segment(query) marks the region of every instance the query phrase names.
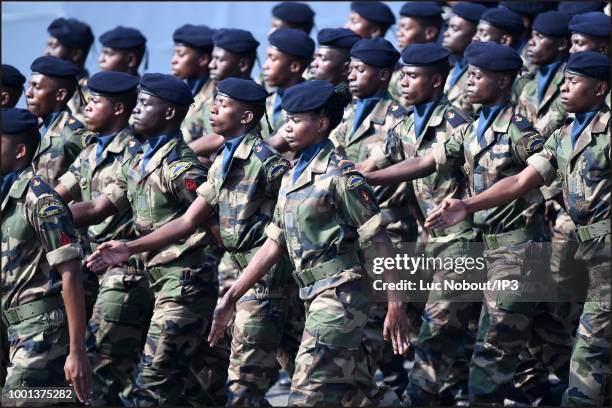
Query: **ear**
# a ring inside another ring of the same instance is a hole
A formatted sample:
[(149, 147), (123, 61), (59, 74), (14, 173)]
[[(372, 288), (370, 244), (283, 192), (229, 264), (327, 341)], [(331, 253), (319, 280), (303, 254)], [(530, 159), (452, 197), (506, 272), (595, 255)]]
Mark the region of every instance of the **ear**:
[(77, 63), (82, 60), (84, 60), (84, 51), (81, 49), (72, 49), (69, 55), (70, 60), (76, 63)]
[(15, 159), (17, 160), (22, 158), (26, 156), (27, 152), (27, 148), (25, 144), (21, 143), (19, 143), (15, 148)]
[(254, 118), (254, 114), (252, 111), (248, 110), (247, 110), (245, 111), (244, 111), (241, 117), (240, 121), (242, 125), (250, 125)]
[(564, 53), (568, 51), (570, 46), (570, 42), (568, 38), (561, 38), (558, 40), (557, 47), (557, 51), (560, 53)]
[(439, 87), (443, 85), (444, 80), (445, 80), (440, 73), (434, 73), (432, 77), (432, 81), (433, 87), (434, 89)]
[(165, 117), (163, 118), (167, 121), (168, 121), (172, 120), (175, 116), (176, 114), (176, 110), (175, 107), (171, 106), (168, 106), (166, 110)]
[(383, 33), (381, 28), (378, 26), (373, 26), (370, 31), (370, 37), (373, 38), (383, 37)]
[(607, 55), (608, 54), (609, 46), (607, 42), (602, 41), (600, 44), (599, 49), (600, 52)]
[(342, 74), (343, 78), (349, 77), (348, 76), (350, 72), (350, 60), (345, 62), (344, 62), (342, 66)]
[(293, 60), (290, 65), (290, 72), (293, 73), (299, 73), (302, 68), (302, 64), (296, 60)]
[(503, 75), (499, 75), (498, 80), (498, 89), (501, 90), (505, 90), (511, 87), (512, 87), (512, 83), (510, 80), (511, 76), (504, 74)]
[(125, 104), (122, 102), (115, 102), (113, 108), (113, 112), (114, 116), (118, 116), (122, 115), (125, 111)]
[(0, 103), (2, 107), (8, 105), (10, 98), (9, 92), (3, 90), (1, 93), (1, 98)]
[(500, 40), (500, 44), (510, 46), (512, 46), (512, 36), (508, 34), (503, 34)]
[(211, 60), (211, 55), (206, 53), (207, 54), (201, 54), (198, 58), (198, 64), (200, 68), (204, 69), (208, 69), (208, 66)]
[(388, 68), (381, 68), (379, 72), (380, 79), (384, 82), (390, 80), (392, 73), (392, 69)]
[(66, 101), (68, 94), (67, 89), (65, 88), (59, 88), (56, 92), (56, 101), (61, 102), (68, 102)]
[(600, 81), (597, 83), (596, 90), (595, 88), (597, 97), (598, 96), (601, 96), (607, 94), (609, 87), (608, 83), (605, 81)]
[(240, 73), (246, 73), (249, 71), (250, 65), (250, 59), (245, 57), (241, 57), (238, 61), (237, 66)]
[(136, 53), (132, 52), (129, 52), (127, 55), (127, 64), (128, 68), (134, 68), (138, 66), (138, 59)]
[(427, 42), (432, 42), (437, 38), (438, 34), (439, 31), (437, 27), (433, 26), (429, 26), (425, 28), (424, 35)]
[(328, 117), (323, 115), (322, 114), (319, 118), (318, 123), (318, 127), (317, 131), (320, 133), (324, 133), (329, 129), (330, 125), (330, 121)]

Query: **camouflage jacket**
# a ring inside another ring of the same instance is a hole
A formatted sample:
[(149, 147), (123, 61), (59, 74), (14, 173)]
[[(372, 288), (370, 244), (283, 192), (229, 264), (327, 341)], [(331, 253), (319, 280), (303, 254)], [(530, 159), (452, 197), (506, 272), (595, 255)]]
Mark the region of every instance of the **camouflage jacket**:
[[(277, 93), (273, 92), (266, 100), (266, 113), (271, 126), (274, 132), (280, 128), (287, 120), (287, 114), (285, 110), (281, 109), (280, 113), (276, 122), (274, 122), (273, 118), (274, 108), (274, 104), (277, 97)], [(265, 117), (263, 120), (265, 121)], [(264, 136), (265, 139), (265, 133)]]
[(529, 74), (528, 78), (518, 98), (517, 105), (518, 112), (527, 118), (542, 135), (546, 139), (557, 129), (561, 126), (566, 119), (567, 115), (560, 102), (560, 88), (564, 81), (565, 62), (559, 67), (545, 90), (542, 100), (538, 104), (538, 77), (536, 72)]
[[(185, 143), (190, 143), (195, 140), (206, 134), (212, 133), (212, 130), (208, 121), (210, 113), (210, 102), (214, 97), (215, 86), (212, 79), (208, 79), (203, 85), (199, 92), (194, 96), (194, 102), (190, 107), (186, 116), (182, 123), (181, 129)], [(208, 103), (208, 112), (205, 111)]]
[[(442, 97), (428, 119), (421, 137), (416, 137), (414, 122), (414, 115), (408, 116), (388, 133), (384, 149), (386, 156), (380, 163), (379, 168), (384, 168), (409, 158), (425, 156), (432, 151), (432, 146), (436, 143), (444, 143), (449, 140), (454, 132), (464, 129), (471, 123), (471, 118), (461, 110), (452, 106), (446, 98)], [(444, 171), (439, 171), (420, 179), (413, 180), (413, 185), (417, 201), (424, 218), (428, 216), (447, 198), (463, 199), (467, 196), (468, 186), (468, 180), (458, 166), (447, 166)], [(447, 231), (442, 230), (428, 231), (431, 238), (444, 236), (471, 240), (475, 238), (472, 228), (472, 220), (467, 220)]]
[[(388, 132), (408, 116), (408, 112), (400, 104), (387, 93), (384, 98), (380, 100), (353, 133), (355, 114), (355, 108), (353, 104), (346, 108), (342, 121), (332, 133), (330, 137), (339, 152), (346, 154), (349, 159), (357, 163), (365, 160), (371, 157), (378, 162), (384, 157), (383, 146)], [(416, 204), (411, 184), (405, 182), (395, 185), (374, 187), (376, 198), (381, 209), (392, 221), (387, 227), (394, 242), (415, 242), (417, 233), (415, 220), (410, 214)]]
[(59, 115), (49, 126), (41, 141), (32, 161), (36, 174), (41, 176), (47, 183), (54, 187), (58, 184), (60, 176), (64, 174), (72, 163), (78, 156), (87, 143), (91, 133), (87, 132), (82, 123), (72, 116), (69, 110), (65, 109)]
[(0, 294), (2, 309), (5, 310), (52, 295), (59, 295), (61, 290), (61, 277), (54, 267), (67, 261), (82, 258), (82, 253), (74, 228), (71, 214), (61, 197), (39, 176), (35, 176), (32, 167), (27, 167), (13, 184), (2, 203), (1, 210), (2, 221), (1, 254)]
[[(546, 142), (542, 151), (528, 159), (528, 164), (533, 166), (541, 175), (548, 185), (560, 177), (561, 181), (565, 206), (575, 225), (579, 227), (610, 219), (610, 162), (611, 158), (610, 135), (610, 108), (604, 104), (585, 130), (581, 133), (573, 149), (572, 145), (571, 136), (573, 117), (567, 119), (563, 126), (552, 134)], [(610, 233), (606, 236), (582, 243), (577, 256), (587, 259), (600, 255), (610, 256)], [(602, 247), (601, 242), (607, 242), (607, 249)]]
[(471, 116), (474, 116), (475, 112), (475, 107), (469, 100), (466, 89), (467, 85), (468, 72), (466, 67), (465, 71), (461, 74), (455, 83), (451, 87), (450, 78), (450, 73), (445, 84), (444, 92), (446, 95), (450, 104), (459, 107), (462, 111)]
[(222, 240), (225, 248), (231, 252), (244, 252), (262, 245), (265, 240), (264, 229), (272, 218), (282, 177), (289, 170), (289, 162), (267, 145), (256, 131), (251, 131), (244, 138), (236, 150), (231, 160), (226, 178), (222, 179), (223, 146), (218, 152), (208, 174), (208, 180), (198, 188), (197, 193), (216, 209), (218, 213)]
[[(476, 133), (479, 120), (459, 129), (444, 143), (435, 143), (432, 148), (438, 171), (448, 171), (448, 166), (463, 162), (463, 169), (469, 180), (469, 189), (472, 196), (481, 193), (503, 178), (517, 174), (525, 168), (528, 157), (541, 150), (544, 142), (543, 138), (526, 118), (516, 113), (515, 107), (510, 103), (505, 106), (485, 132), (479, 143)], [(543, 207), (539, 206), (532, 218), (523, 213), (530, 207), (539, 205), (543, 200), (540, 189), (533, 189), (528, 194), (505, 205), (474, 213), (474, 224), (486, 234), (499, 234), (525, 227), (531, 223), (538, 230), (543, 227)]]
[[(68, 190), (75, 201), (89, 201), (94, 200), (103, 193), (104, 188), (113, 182), (114, 177), (121, 172), (122, 164), (133, 155), (140, 151), (140, 144), (133, 134), (132, 130), (128, 127), (117, 134), (110, 143), (103, 151), (99, 162), (96, 162), (96, 153), (97, 147), (95, 136), (92, 141), (72, 164), (67, 172), (58, 181)], [(134, 236), (132, 210), (129, 208), (110, 216), (101, 223), (88, 227), (88, 237), (90, 242), (98, 244), (113, 239), (128, 239)]]
[(292, 179), (293, 170), (284, 174), (273, 219), (266, 228), (266, 236), (286, 248), (292, 263), (297, 273), (337, 260), (340, 266), (336, 273), (302, 288), (299, 295), (304, 299), (309, 299), (322, 291), (349, 281), (359, 279), (363, 276), (364, 272), (360, 262), (350, 260), (357, 258), (357, 254), (361, 253), (360, 244), (371, 240), (384, 226), (373, 190), (365, 182), (363, 177), (351, 166), (339, 167), (340, 160), (345, 157), (335, 151), (332, 142), (327, 142), (293, 184)]
[(71, 98), (67, 105), (73, 114), (73, 115), (78, 121), (83, 122), (84, 120), (84, 111), (86, 103), (90, 97), (90, 93), (88, 89), (88, 78), (87, 74), (78, 80), (78, 85), (85, 100), (85, 104), (81, 98), (81, 96), (77, 90)]
[[(174, 139), (159, 148), (150, 160), (143, 172), (141, 172), (142, 156), (141, 152), (134, 155), (124, 163), (120, 171), (116, 176), (113, 183), (107, 186), (103, 191), (119, 211), (123, 212), (131, 207), (136, 234), (140, 236), (148, 234), (184, 214), (196, 197), (196, 189), (206, 181), (208, 169), (200, 163), (194, 153), (183, 141), (181, 135), (180, 140)], [(200, 253), (204, 256), (203, 251), (211, 242), (211, 234), (205, 227), (198, 227), (192, 236), (160, 250), (142, 253), (142, 258), (147, 268), (164, 265), (178, 260), (185, 255)]]

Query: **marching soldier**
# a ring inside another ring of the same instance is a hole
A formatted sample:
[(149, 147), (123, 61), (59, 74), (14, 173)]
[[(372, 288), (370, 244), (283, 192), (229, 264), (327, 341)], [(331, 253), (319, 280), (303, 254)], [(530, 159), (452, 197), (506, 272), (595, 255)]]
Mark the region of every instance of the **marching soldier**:
[[(124, 72), (137, 77), (139, 76), (138, 70), (141, 63), (146, 52), (146, 37), (137, 29), (130, 27), (118, 26), (113, 29), (106, 32), (99, 36), (99, 40), (102, 46), (98, 60), (100, 70), (105, 71), (111, 71)], [(145, 61), (145, 71), (147, 68), (147, 61)]]
[(271, 29), (268, 35), (277, 29), (282, 28), (291, 28), (301, 30), (310, 36), (314, 23), (315, 13), (309, 5), (303, 3), (289, 2), (283, 2), (276, 5), (272, 10), (272, 16)]
[(1, 108), (12, 108), (16, 106), (24, 90), (24, 85), (26, 78), (13, 66), (6, 64), (2, 64), (1, 73), (2, 71), (2, 87), (0, 105)]
[(353, 1), (350, 5), (350, 10), (347, 21), (343, 27), (351, 30), (363, 38), (373, 38), (377, 37), (384, 38), (387, 31), (396, 21), (395, 17), (389, 7), (382, 2), (372, 1)]
[(330, 82), (334, 85), (338, 85), (342, 83), (348, 84), (348, 79), (350, 59), (350, 50), (355, 43), (361, 39), (361, 37), (349, 29), (343, 28), (326, 28), (319, 31), (317, 35), (318, 48), (315, 51), (314, 59), (310, 66), (310, 72), (312, 79), (319, 80), (326, 80)]

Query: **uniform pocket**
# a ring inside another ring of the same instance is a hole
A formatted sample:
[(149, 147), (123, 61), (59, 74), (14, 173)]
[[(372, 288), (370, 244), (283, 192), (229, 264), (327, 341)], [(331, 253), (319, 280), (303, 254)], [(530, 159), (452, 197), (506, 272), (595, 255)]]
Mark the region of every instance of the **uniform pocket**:
[(308, 376), (312, 382), (342, 384), (354, 384), (359, 345), (361, 341), (362, 327), (351, 328), (344, 325), (330, 325), (322, 326), (317, 327), (315, 347), (313, 351), (313, 359)]

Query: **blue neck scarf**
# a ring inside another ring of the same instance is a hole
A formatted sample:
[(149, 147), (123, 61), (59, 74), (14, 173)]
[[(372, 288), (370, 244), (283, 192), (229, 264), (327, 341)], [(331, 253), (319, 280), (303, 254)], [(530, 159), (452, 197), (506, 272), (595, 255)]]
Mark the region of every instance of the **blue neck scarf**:
[(300, 156), (297, 162), (293, 171), (292, 180), (292, 184), (296, 184), (295, 183), (303, 172), (322, 149), (329, 143), (331, 143), (329, 139), (325, 139), (325, 140), (319, 143), (310, 146), (304, 149), (300, 152)]
[(192, 96), (195, 96), (201, 89), (204, 84), (208, 79), (208, 74), (203, 77), (198, 79), (191, 79), (185, 80), (186, 83), (189, 87), (191, 91)]
[(101, 136), (101, 135), (96, 137), (97, 144), (96, 147), (96, 164), (98, 164), (102, 155), (103, 152), (108, 146), (112, 141), (116, 135), (117, 134), (110, 134), (112, 135)]
[(483, 106), (482, 107), (479, 114), (477, 133), (477, 137), (479, 144), (483, 136), (486, 131), (491, 125), (495, 119), (501, 111), (506, 105), (504, 104), (497, 104), (499, 105)]
[(537, 71), (537, 93), (538, 103), (541, 102), (546, 90), (557, 70), (564, 61), (555, 61), (555, 62), (545, 65), (539, 67)]
[(417, 139), (420, 137), (433, 111), (440, 101), (440, 97), (438, 99), (425, 103), (414, 106), (414, 118), (415, 134)]
[(148, 138), (144, 144), (142, 160), (141, 171), (144, 172), (148, 163), (155, 153), (162, 147), (169, 142), (177, 137), (177, 135), (165, 135), (167, 134), (149, 138)]
[(12, 171), (2, 176), (1, 197), (0, 203), (4, 201), (14, 183), (19, 177), (25, 168), (23, 168), (18, 170)]
[(229, 171), (229, 167), (234, 154), (240, 144), (246, 135), (242, 135), (229, 140), (224, 141), (224, 147), (222, 165), (222, 179), (225, 179)]
[(282, 96), (283, 92), (279, 90), (277, 90), (274, 102), (272, 118), (273, 126), (276, 130), (276, 128), (280, 119), (280, 115), (282, 110), (281, 106), (282, 102)]
[(59, 112), (54, 112), (50, 114), (46, 117), (44, 118), (40, 133), (41, 139), (43, 138), (51, 124), (54, 122), (61, 113), (61, 111)]
[(576, 145), (577, 141), (579, 137), (596, 115), (598, 110), (581, 112), (575, 114), (575, 119), (572, 125), (571, 136), (572, 148), (574, 149)]
[(367, 116), (374, 108), (377, 103), (385, 97), (387, 93), (385, 92), (381, 94), (374, 95), (370, 97), (362, 99), (357, 99), (355, 103), (356, 105), (355, 116), (352, 133), (361, 125), (363, 121)]
[(465, 58), (461, 58), (457, 60), (452, 69), (448, 80), (449, 82), (449, 87), (453, 87), (457, 82), (461, 76), (467, 69), (469, 64)]

